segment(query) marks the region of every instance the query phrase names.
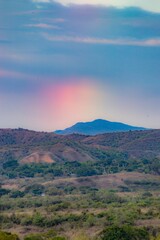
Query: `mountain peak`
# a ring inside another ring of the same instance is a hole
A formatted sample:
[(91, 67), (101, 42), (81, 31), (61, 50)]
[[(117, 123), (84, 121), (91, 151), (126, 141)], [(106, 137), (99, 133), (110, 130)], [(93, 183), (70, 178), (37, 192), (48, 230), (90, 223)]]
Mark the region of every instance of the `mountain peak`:
[(94, 135), (106, 133), (111, 132), (121, 132), (133, 130), (145, 130), (145, 128), (132, 126), (123, 123), (117, 122), (112, 122), (107, 120), (101, 119), (96, 119), (90, 122), (79, 122), (72, 126), (63, 130), (58, 130), (54, 132), (57, 134), (66, 135), (75, 133), (87, 135)]

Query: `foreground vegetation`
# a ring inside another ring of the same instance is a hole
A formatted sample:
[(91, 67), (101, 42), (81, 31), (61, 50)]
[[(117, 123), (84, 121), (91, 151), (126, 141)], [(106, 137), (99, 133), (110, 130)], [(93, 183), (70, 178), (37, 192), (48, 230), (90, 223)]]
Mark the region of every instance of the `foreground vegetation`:
[[(98, 239), (117, 240), (104, 231), (111, 231), (113, 226), (117, 227), (117, 234), (121, 234), (120, 228), (124, 227), (125, 231), (129, 231), (142, 234), (145, 232), (145, 238), (140, 238), (136, 237), (132, 239), (157, 239), (160, 232), (160, 209), (159, 192), (160, 180), (159, 176), (141, 174), (135, 172), (131, 173), (124, 172), (116, 174), (107, 174), (99, 176), (56, 178), (41, 177), (31, 178), (3, 179), (0, 191), (1, 195), (0, 204), (0, 226), (3, 231), (18, 233), (20, 239), (30, 240), (75, 239)], [(85, 236), (81, 236), (81, 232), (85, 233)], [(49, 231), (52, 236), (46, 235)], [(80, 236), (75, 237), (78, 231)], [(117, 239), (129, 239), (120, 237)], [(53, 230), (55, 234), (53, 237)]]
[[(146, 228), (137, 228), (125, 225), (122, 226), (114, 226), (105, 228), (104, 230), (95, 237), (92, 239), (105, 240), (153, 240), (159, 240), (160, 238), (160, 234), (155, 237), (150, 235)], [(61, 236), (57, 235), (57, 233), (53, 230), (47, 231), (49, 232), (38, 234), (31, 234), (27, 235), (22, 239), (27, 240), (65, 240), (68, 238)], [(9, 232), (0, 231), (0, 239), (3, 240), (20, 240), (20, 238), (15, 234), (7, 233)], [(90, 240), (91, 238), (85, 234), (83, 233), (79, 233), (81, 234), (76, 234), (72, 236), (71, 240)]]

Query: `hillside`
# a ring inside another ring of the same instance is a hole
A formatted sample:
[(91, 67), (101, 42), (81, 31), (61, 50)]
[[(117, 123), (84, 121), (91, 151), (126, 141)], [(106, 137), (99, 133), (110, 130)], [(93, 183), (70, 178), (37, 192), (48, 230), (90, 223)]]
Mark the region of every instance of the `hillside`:
[(124, 151), (129, 153), (135, 157), (139, 157), (140, 154), (143, 157), (151, 156), (155, 157), (159, 157), (160, 151), (160, 130), (149, 130), (145, 131), (131, 131), (129, 132), (111, 133), (99, 135), (93, 137), (89, 137), (85, 138), (82, 142), (90, 146), (97, 146), (102, 149), (117, 149), (120, 151)]
[(75, 134), (69, 135), (67, 136), (57, 135), (53, 133), (39, 132), (32, 131), (23, 129), (0, 129), (0, 158), (1, 162), (3, 162), (10, 158), (13, 159), (21, 160), (33, 154), (38, 154), (44, 156), (45, 154), (51, 158), (55, 161), (60, 161), (64, 160), (69, 161), (85, 161), (98, 159), (93, 152), (94, 150), (99, 149), (106, 151), (113, 150), (122, 152), (126, 152), (130, 154), (134, 157), (138, 157), (140, 153), (142, 157), (148, 156), (159, 157), (160, 153), (160, 130), (133, 131), (125, 132), (110, 133), (93, 136), (87, 136)]
[[(64, 136), (60, 136), (53, 133), (37, 132), (20, 129), (0, 129), (0, 165), (2, 166), (9, 162), (12, 166), (12, 161), (17, 161), (21, 165), (35, 163), (39, 163), (54, 164), (56, 171), (58, 170), (60, 175), (69, 174), (75, 174), (82, 175), (82, 169), (84, 175), (86, 174), (93, 175), (102, 174), (104, 170), (111, 173), (125, 170), (128, 171), (135, 169), (142, 172), (145, 171), (149, 173), (151, 172), (160, 173), (160, 130), (133, 131), (125, 132), (110, 133), (93, 136), (87, 136), (75, 134)], [(41, 170), (44, 174), (45, 169)]]
[(80, 122), (70, 127), (63, 130), (58, 130), (54, 132), (57, 134), (66, 135), (75, 133), (87, 135), (94, 135), (106, 133), (111, 132), (117, 132), (128, 131), (133, 130), (131, 131), (138, 130), (144, 130), (145, 128), (140, 127), (136, 127), (125, 124), (124, 123), (114, 122), (107, 121), (107, 120), (98, 119), (91, 122)]
[(34, 161), (34, 159), (36, 163), (42, 163), (42, 162), (46, 163), (54, 161), (58, 162), (67, 161), (76, 161), (74, 160), (81, 161), (93, 160), (91, 156), (84, 152), (83, 145), (79, 142), (86, 137), (78, 135), (74, 135), (70, 137), (59, 136), (53, 133), (39, 132), (32, 131), (24, 129), (0, 129), (0, 164), (7, 161), (12, 160), (17, 160), (22, 163), (30, 163)]
[(53, 133), (41, 132), (37, 132), (24, 129), (0, 129), (0, 158), (1, 162), (2, 162), (10, 158), (21, 160), (31, 155), (36, 153), (40, 155), (44, 156), (44, 154), (48, 155), (56, 161), (60, 161), (64, 160), (69, 161), (82, 161), (93, 160), (98, 159), (93, 152), (93, 150), (100, 149), (105, 151), (109, 151), (113, 150), (115, 151), (126, 152), (136, 157), (140, 155), (144, 157), (148, 156), (159, 157), (160, 153), (160, 130), (133, 131), (125, 132), (109, 133), (93, 136), (88, 136), (75, 134), (67, 135), (68, 136), (57, 135)]

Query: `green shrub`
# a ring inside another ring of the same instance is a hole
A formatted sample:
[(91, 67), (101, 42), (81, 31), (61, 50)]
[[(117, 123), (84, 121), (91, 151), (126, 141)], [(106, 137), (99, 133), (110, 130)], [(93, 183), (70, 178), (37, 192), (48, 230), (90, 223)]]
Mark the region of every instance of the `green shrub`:
[(25, 235), (24, 240), (43, 240), (43, 237), (39, 234), (31, 234), (26, 236)]
[(136, 228), (129, 226), (126, 225), (122, 226), (112, 226), (107, 228), (102, 232), (101, 237), (102, 240), (149, 240), (149, 235), (147, 231), (143, 228)]
[(0, 231), (0, 240), (19, 240), (18, 236), (16, 234), (12, 234), (7, 232)]

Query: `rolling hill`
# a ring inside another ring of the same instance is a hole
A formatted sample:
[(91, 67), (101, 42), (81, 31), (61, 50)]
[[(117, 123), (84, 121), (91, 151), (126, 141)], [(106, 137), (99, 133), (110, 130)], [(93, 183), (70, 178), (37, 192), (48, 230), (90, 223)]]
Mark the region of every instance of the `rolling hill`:
[(106, 133), (111, 132), (119, 132), (126, 131), (145, 130), (145, 128), (132, 126), (123, 123), (115, 122), (111, 122), (106, 120), (98, 119), (91, 122), (80, 122), (70, 127), (63, 130), (58, 130), (54, 132), (57, 134), (64, 135), (76, 133), (81, 134), (90, 135), (94, 135)]
[(128, 154), (128, 158), (135, 158), (133, 159), (144, 158), (151, 159), (160, 157), (160, 130), (155, 130), (133, 131), (123, 132), (109, 133), (93, 136), (88, 136), (76, 134), (66, 135), (68, 136), (58, 135), (53, 133), (39, 132), (32, 131), (23, 129), (0, 129), (0, 164), (12, 159), (21, 162), (29, 163), (34, 161), (39, 163), (44, 162), (48, 163), (57, 162), (62, 162), (66, 161), (71, 162), (75, 161), (82, 162), (92, 161), (93, 162), (98, 161), (100, 157), (100, 153), (104, 155), (104, 156), (111, 152), (118, 152)]

